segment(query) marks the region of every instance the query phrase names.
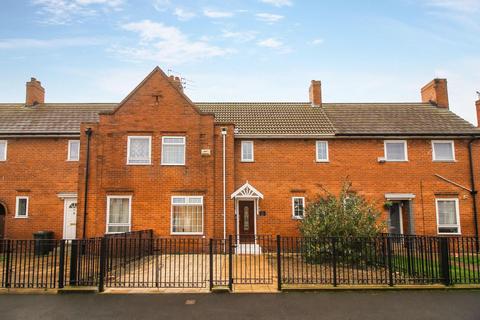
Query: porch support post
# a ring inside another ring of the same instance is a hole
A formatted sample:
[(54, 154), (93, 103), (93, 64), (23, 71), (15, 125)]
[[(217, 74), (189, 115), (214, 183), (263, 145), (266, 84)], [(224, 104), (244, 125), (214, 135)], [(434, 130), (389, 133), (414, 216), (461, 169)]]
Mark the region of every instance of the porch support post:
[(413, 199), (411, 199), (407, 201), (408, 203), (409, 221), (409, 228), (408, 233), (412, 235), (415, 235), (415, 221), (414, 214)]

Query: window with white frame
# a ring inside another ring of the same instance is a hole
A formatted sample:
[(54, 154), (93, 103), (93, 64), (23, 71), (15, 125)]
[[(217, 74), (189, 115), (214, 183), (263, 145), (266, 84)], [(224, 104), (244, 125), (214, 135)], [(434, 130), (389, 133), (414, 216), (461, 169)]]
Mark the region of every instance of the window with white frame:
[(304, 216), (304, 212), (305, 198), (303, 197), (292, 197), (292, 212), (293, 218), (300, 219), (302, 219)]
[(316, 141), (316, 161), (319, 162), (328, 162), (329, 160), (328, 142), (326, 141)]
[(458, 199), (454, 198), (448, 198), (446, 199), (436, 199), (437, 222), (438, 226), (438, 234), (460, 234), (459, 210), (459, 206)]
[(16, 199), (16, 210), (15, 217), (18, 218), (26, 218), (28, 217), (28, 213), (29, 199), (27, 196), (17, 196)]
[(172, 206), (171, 211), (172, 227), (171, 225), (172, 234), (203, 234), (203, 196), (173, 196), (171, 200), (171, 204)]
[(432, 149), (433, 161), (455, 161), (454, 141), (432, 141)]
[(407, 143), (406, 141), (396, 140), (392, 140), (388, 141), (384, 141), (384, 146), (385, 160), (388, 161), (408, 161), (407, 147)]
[(131, 196), (107, 196), (107, 233), (116, 233), (129, 232), (131, 227)]
[(80, 151), (80, 141), (78, 140), (69, 140), (68, 143), (68, 153), (67, 160), (70, 161), (79, 161)]
[(127, 155), (127, 164), (132, 165), (146, 165), (151, 164), (151, 136), (128, 136)]
[(0, 140), (0, 161), (6, 161), (7, 159), (7, 141), (5, 140)]
[(253, 141), (242, 141), (241, 144), (241, 161), (244, 162), (253, 162), (254, 160), (254, 145)]
[(162, 165), (185, 165), (185, 137), (179, 136), (175, 136), (171, 137), (162, 137)]

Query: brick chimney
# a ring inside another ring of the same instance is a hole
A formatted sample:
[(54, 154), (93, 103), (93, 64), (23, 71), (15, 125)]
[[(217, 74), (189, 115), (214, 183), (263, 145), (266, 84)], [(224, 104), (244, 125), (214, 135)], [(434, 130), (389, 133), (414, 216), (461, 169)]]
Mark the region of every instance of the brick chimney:
[(421, 91), (422, 102), (427, 103), (431, 103), (441, 108), (449, 108), (449, 104), (447, 84), (447, 79), (434, 79), (422, 88)]
[(29, 106), (33, 106), (37, 104), (40, 104), (45, 102), (45, 89), (41, 86), (41, 82), (32, 77), (30, 81), (26, 83), (26, 105)]
[(477, 127), (480, 127), (480, 98), (479, 96), (479, 100), (476, 101), (476, 107), (477, 123)]
[(322, 102), (321, 81), (316, 80), (312, 80), (311, 83), (309, 90), (309, 97), (310, 101), (313, 106), (322, 106)]
[(175, 76), (171, 75), (170, 74), (169, 78), (172, 83), (176, 86), (183, 92), (183, 85), (180, 77)]

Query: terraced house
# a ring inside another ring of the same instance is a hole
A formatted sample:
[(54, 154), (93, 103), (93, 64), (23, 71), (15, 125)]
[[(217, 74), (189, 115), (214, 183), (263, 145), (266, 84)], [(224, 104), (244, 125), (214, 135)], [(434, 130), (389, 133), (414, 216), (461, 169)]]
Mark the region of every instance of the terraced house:
[(178, 78), (166, 76), (157, 66), (122, 102), (113, 104), (45, 103), (45, 91), (40, 82), (33, 78), (27, 83), (26, 102), (0, 105), (0, 211), (2, 236), (13, 238), (31, 238), (34, 231), (51, 229), (57, 238), (80, 238), (132, 230), (151, 229), (159, 236), (223, 237), (227, 235), (275, 234), (296, 235), (307, 204), (319, 194), (338, 192), (346, 180), (351, 181), (354, 190), (377, 204), (391, 233), (438, 235), (478, 235), (475, 181), (479, 179), (480, 130), (450, 111), (446, 80), (437, 78), (421, 89), (421, 103), (323, 103), (320, 81), (312, 81), (307, 102), (289, 103), (208, 103), (192, 102), (184, 93)]

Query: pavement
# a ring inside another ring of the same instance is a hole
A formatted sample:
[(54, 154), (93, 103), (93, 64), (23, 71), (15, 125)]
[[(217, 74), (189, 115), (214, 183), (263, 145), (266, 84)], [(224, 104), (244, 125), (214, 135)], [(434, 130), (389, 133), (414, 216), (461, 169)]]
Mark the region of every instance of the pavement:
[(36, 294), (22, 295), (8, 294), (0, 295), (0, 320), (17, 319), (134, 319), (226, 319), (230, 320), (243, 319), (326, 319), (330, 320), (341, 319), (383, 320), (394, 319), (453, 319), (457, 320), (468, 319), (480, 319), (480, 291), (471, 290), (437, 291), (398, 291), (294, 292), (271, 294), (191, 294), (89, 294), (47, 295)]

